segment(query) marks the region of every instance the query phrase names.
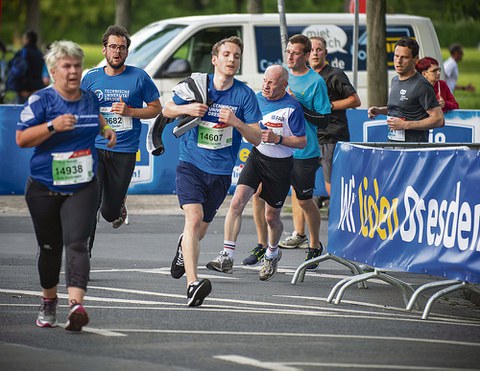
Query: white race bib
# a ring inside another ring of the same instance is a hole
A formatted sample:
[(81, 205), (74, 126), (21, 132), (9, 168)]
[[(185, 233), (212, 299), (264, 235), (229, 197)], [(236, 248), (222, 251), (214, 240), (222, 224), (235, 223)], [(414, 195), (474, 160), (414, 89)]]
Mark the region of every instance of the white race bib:
[(217, 149), (225, 148), (231, 146), (232, 146), (232, 140), (233, 128), (224, 124), (201, 121), (198, 127), (198, 136), (197, 143), (198, 147), (216, 150)]
[(52, 161), (52, 176), (54, 185), (67, 185), (90, 182), (93, 178), (93, 158), (90, 149), (82, 150), (68, 152), (56, 153), (52, 153), (53, 160)]
[[(387, 136), (389, 140), (394, 141), (405, 141), (405, 130), (403, 129), (397, 130), (393, 130), (388, 127), (388, 134)], [(387, 117), (387, 121), (388, 119), (390, 117)]]
[(100, 107), (100, 112), (105, 119), (108, 125), (110, 125), (115, 132), (120, 131), (133, 130), (133, 122), (132, 117), (122, 116), (118, 114), (111, 112), (111, 107)]

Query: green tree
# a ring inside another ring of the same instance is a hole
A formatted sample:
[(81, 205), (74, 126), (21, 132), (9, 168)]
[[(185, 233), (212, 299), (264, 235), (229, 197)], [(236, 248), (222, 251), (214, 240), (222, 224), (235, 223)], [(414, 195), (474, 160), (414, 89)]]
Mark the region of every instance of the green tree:
[[(70, 39), (80, 43), (98, 43), (100, 36), (107, 26), (116, 22), (127, 23), (129, 31), (133, 33), (149, 23), (168, 18), (192, 15), (233, 13), (237, 12), (246, 13), (249, 2), (253, 0), (124, 0), (131, 11), (124, 14), (132, 18), (122, 21), (116, 18), (117, 0), (8, 0), (0, 2), (2, 9), (2, 38), (5, 43), (19, 46), (22, 33), (28, 28), (38, 29), (42, 40), (48, 42), (59, 39)], [(387, 2), (387, 13), (404, 13), (430, 17), (435, 25), (442, 45), (446, 46), (453, 41), (460, 41), (466, 46), (477, 46), (480, 29), (480, 0), (397, 0)], [(350, 0), (285, 0), (286, 13), (342, 12)], [(261, 0), (261, 7), (265, 13), (277, 13), (277, 0)], [(38, 25), (34, 22), (38, 18)]]
[(132, 11), (131, 4), (132, 6), (131, 0), (116, 0), (115, 11), (115, 24), (118, 25), (122, 26), (128, 29), (130, 28), (131, 20), (131, 15)]

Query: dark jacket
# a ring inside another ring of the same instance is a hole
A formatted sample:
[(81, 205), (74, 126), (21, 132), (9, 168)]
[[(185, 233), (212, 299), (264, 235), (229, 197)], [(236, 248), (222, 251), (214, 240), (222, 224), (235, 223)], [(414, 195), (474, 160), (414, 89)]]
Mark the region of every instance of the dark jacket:
[[(32, 92), (43, 88), (44, 86), (42, 79), (42, 72), (44, 63), (43, 56), (42, 52), (34, 45), (27, 45), (22, 48), (26, 50), (26, 57), (28, 68), (26, 76), (19, 81), (18, 91), (25, 91)], [(22, 53), (22, 49), (15, 54), (16, 56)]]

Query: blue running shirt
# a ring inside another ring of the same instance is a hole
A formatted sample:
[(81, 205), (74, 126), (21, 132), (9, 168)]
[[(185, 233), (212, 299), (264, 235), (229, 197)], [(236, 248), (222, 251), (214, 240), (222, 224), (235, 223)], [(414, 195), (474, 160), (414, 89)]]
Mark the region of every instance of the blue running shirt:
[[(330, 114), (330, 103), (326, 84), (323, 78), (313, 70), (310, 68), (307, 74), (300, 76), (296, 76), (289, 73), (289, 84), (288, 88), (292, 91), (296, 99), (307, 108), (315, 111), (321, 114)], [(305, 159), (319, 157), (320, 153), (317, 136), (317, 127), (306, 120), (306, 129), (307, 145), (302, 149), (296, 149), (294, 153), (294, 158), (299, 159)]]
[[(261, 124), (262, 130), (266, 127), (271, 130), (276, 134), (284, 137), (295, 136), (305, 136), (305, 121), (302, 107), (297, 100), (287, 93), (280, 99), (273, 101), (266, 99), (259, 91), (257, 98), (263, 117)], [(292, 156), (295, 149), (281, 145), (277, 145), (272, 143), (262, 143), (256, 147), (261, 153), (267, 156), (277, 158), (284, 158)]]
[(96, 147), (102, 149), (116, 152), (133, 153), (137, 152), (139, 145), (139, 139), (141, 131), (141, 123), (140, 119), (109, 114), (113, 102), (119, 102), (121, 97), (128, 106), (134, 108), (141, 108), (147, 103), (157, 100), (160, 96), (157, 88), (152, 80), (146, 72), (139, 68), (127, 65), (125, 70), (121, 74), (114, 76), (107, 75), (104, 71), (104, 67), (95, 68), (89, 71), (84, 77), (81, 85), (83, 89), (91, 91), (95, 93), (100, 104), (101, 112), (106, 119), (108, 124), (114, 129), (117, 135), (117, 143), (115, 147), (109, 149), (107, 146), (108, 141), (99, 135), (96, 140)]
[[(260, 121), (262, 117), (255, 94), (246, 84), (235, 79), (233, 85), (229, 89), (221, 91), (215, 89), (213, 83), (213, 75), (209, 74), (208, 98), (214, 102), (202, 118), (203, 123), (181, 135), (180, 152), (179, 159), (192, 164), (206, 173), (218, 175), (230, 175), (236, 162), (242, 138), (241, 133), (235, 129), (218, 123), (218, 117), (221, 108), (230, 108), (240, 120), (247, 124), (256, 123)], [(175, 104), (188, 104), (188, 102), (174, 95), (173, 100)]]
[[(34, 93), (25, 104), (20, 114), (20, 120), (17, 124), (17, 130), (23, 131), (28, 128), (48, 122), (63, 114), (72, 114), (77, 116), (77, 122), (74, 129), (70, 131), (58, 132), (53, 135), (35, 148), (30, 163), (30, 175), (33, 179), (42, 183), (54, 192), (67, 193), (73, 193), (85, 186), (89, 182), (81, 182), (74, 184), (60, 184), (54, 185), (53, 179), (55, 170), (64, 172), (68, 170), (69, 174), (64, 175), (68, 178), (80, 165), (84, 168), (85, 163), (79, 162), (68, 168), (57, 168), (54, 164), (54, 154), (66, 154), (68, 158), (83, 157), (87, 152), (92, 159), (89, 171), (93, 171), (92, 176), (96, 173), (97, 157), (97, 151), (95, 147), (95, 139), (100, 129), (99, 114), (99, 105), (95, 94), (87, 91), (82, 91), (82, 98), (76, 101), (67, 101), (51, 86)], [(63, 175), (56, 174), (57, 179)]]

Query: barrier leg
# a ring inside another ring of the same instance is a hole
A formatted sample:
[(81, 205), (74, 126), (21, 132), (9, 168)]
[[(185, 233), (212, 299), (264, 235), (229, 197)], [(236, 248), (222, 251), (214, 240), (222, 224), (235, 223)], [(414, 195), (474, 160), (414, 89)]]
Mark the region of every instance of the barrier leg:
[(339, 291), (337, 295), (334, 303), (338, 305), (340, 302), (347, 288), (354, 284), (359, 283), (361, 282), (378, 276), (378, 272), (375, 270), (374, 272), (370, 272), (351, 277), (347, 278), (347, 280), (342, 286)]
[[(341, 264), (349, 268), (353, 275), (359, 275), (364, 273), (359, 266), (355, 263), (342, 258), (340, 258), (334, 255), (329, 254), (329, 258), (335, 261), (340, 264)], [(358, 287), (361, 288), (368, 288), (368, 287), (365, 281), (361, 281), (363, 282), (358, 283)]]
[(306, 269), (306, 267), (312, 263), (325, 261), (326, 260), (330, 259), (330, 254), (326, 254), (309, 260), (304, 262), (297, 268), (291, 281), (291, 284), (295, 285), (298, 282), (303, 282), (304, 280), (305, 273)]
[[(319, 262), (319, 263), (330, 259), (336, 261), (336, 262), (345, 266), (355, 275), (364, 273), (363, 272), (358, 265), (350, 261), (343, 259), (331, 254), (327, 253), (326, 254), (304, 262), (297, 268), (291, 281), (291, 284), (295, 285), (296, 283), (304, 281), (305, 274), (307, 266), (312, 263)], [(367, 288), (367, 284), (364, 282), (359, 283), (359, 288)]]
[(407, 305), (406, 310), (412, 310), (413, 307), (419, 295), (424, 291), (428, 289), (445, 286), (448, 286), (456, 284), (460, 282), (461, 281), (455, 280), (446, 280), (444, 281), (439, 281), (427, 283), (420, 286), (415, 290), (409, 301)]
[[(382, 280), (390, 284), (395, 287), (396, 287), (401, 291), (404, 301), (405, 305), (408, 305), (410, 296), (414, 294), (414, 290), (410, 285), (399, 279), (389, 275), (383, 272), (379, 272), (377, 277)], [(417, 310), (420, 310), (420, 306), (416, 302), (415, 306)]]
[[(405, 304), (407, 304), (409, 299), (409, 294), (413, 293), (414, 291), (412, 287), (406, 283), (383, 272), (379, 271), (375, 269), (373, 272), (369, 272), (349, 278), (349, 279), (340, 285), (338, 285), (337, 289), (341, 286), (340, 290), (339, 290), (335, 300), (335, 304), (339, 304), (342, 299), (345, 292), (351, 285), (373, 278), (377, 278), (397, 288), (401, 291)], [(419, 308), (418, 303), (416, 308), (420, 309)]]
[(454, 285), (453, 285), (444, 289), (439, 291), (430, 297), (426, 304), (422, 317), (422, 319), (428, 319), (428, 316), (431, 308), (434, 302), (439, 298), (449, 293), (466, 287), (467, 283), (464, 281)]
[(351, 279), (351, 277), (346, 277), (335, 284), (330, 293), (328, 296), (326, 301), (329, 303), (331, 303), (333, 299), (339, 288)]

